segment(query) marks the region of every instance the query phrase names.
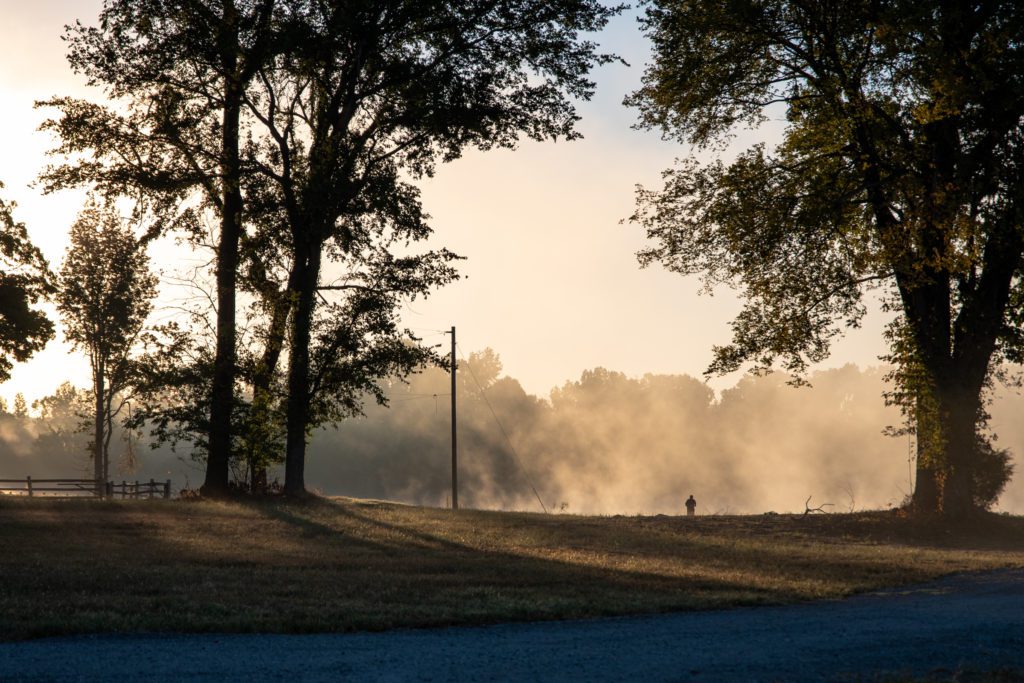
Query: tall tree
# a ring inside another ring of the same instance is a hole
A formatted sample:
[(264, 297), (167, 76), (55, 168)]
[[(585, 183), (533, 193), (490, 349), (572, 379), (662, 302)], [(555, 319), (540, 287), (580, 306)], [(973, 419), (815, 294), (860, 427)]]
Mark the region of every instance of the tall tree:
[(25, 224), (15, 221), (12, 214), (15, 204), (0, 199), (0, 383), (9, 379), (14, 362), (24, 362), (35, 352), (41, 350), (53, 335), (53, 325), (43, 312), (33, 307), (53, 293), (48, 264), (39, 250), (30, 242)]
[[(317, 300), (323, 290), (424, 294), (433, 285), (451, 278), (446, 251), (399, 259), (386, 250), (400, 243), (424, 238), (430, 233), (412, 179), (431, 174), (437, 162), (456, 159), (467, 146), (513, 148), (521, 135), (536, 139), (575, 138), (576, 113), (570, 98), (588, 99), (594, 85), (586, 78), (592, 65), (612, 60), (579, 34), (598, 31), (617, 10), (592, 0), (473, 0), (466, 2), (383, 0), (335, 3), (294, 0), (280, 26), (285, 45), (271, 66), (261, 71), (247, 103), (269, 132), (266, 144), (254, 149), (254, 161), (272, 183), (291, 261), (288, 282), (290, 314), (285, 491), (296, 495), (304, 491), (304, 461), (308, 427), (312, 417), (313, 362), (310, 349), (317, 326)], [(324, 336), (327, 349), (343, 338), (355, 342), (359, 337), (344, 314)], [(321, 281), (326, 259), (342, 267), (341, 283), (325, 287)], [(378, 305), (393, 307), (395, 301), (363, 296), (355, 306)]]
[[(84, 160), (50, 168), (44, 176), (50, 189), (92, 182), (112, 194), (131, 192), (149, 200), (160, 216), (204, 239), (200, 227), (202, 211), (214, 213), (220, 230), (216, 238), (216, 347), (208, 409), (207, 468), (203, 491), (214, 496), (228, 491), (228, 464), (232, 448), (231, 417), (235, 400), (236, 354), (236, 298), (240, 243), (244, 232), (241, 155), (243, 94), (270, 51), (275, 0), (105, 0), (97, 28), (77, 24), (67, 31), (70, 65), (123, 104), (124, 112), (72, 98), (56, 98), (40, 104), (59, 108), (62, 116), (43, 125), (60, 136), (59, 154), (87, 155)], [(189, 201), (198, 190), (202, 205)]]
[(155, 295), (157, 280), (150, 272), (145, 245), (136, 238), (130, 225), (122, 220), (114, 207), (90, 200), (71, 227), (69, 246), (59, 275), (57, 301), (67, 340), (76, 348), (88, 353), (92, 374), (94, 475), (98, 486), (109, 480), (109, 447), (114, 428), (113, 422), (122, 406), (114, 400), (128, 385), (130, 378), (130, 352), (138, 340), (144, 323), (152, 308), (151, 300)]
[(905, 341), (893, 359), (916, 367), (911, 395), (921, 444), (915, 505), (959, 517), (984, 501), (979, 465), (991, 450), (983, 431), (983, 392), (995, 363), (1020, 358), (1024, 188), (1024, 8), (1015, 3), (882, 0), (842, 2), (654, 0), (643, 23), (655, 52), (642, 88), (628, 100), (640, 108), (643, 126), (662, 128), (666, 136), (704, 148), (723, 145), (738, 124), (758, 125), (784, 108), (787, 125), (781, 143), (774, 150), (756, 145), (729, 163), (685, 163), (667, 173), (661, 192), (641, 190), (636, 216), (656, 244), (639, 255), (643, 264), (658, 262), (683, 274), (701, 274), (709, 286), (725, 283), (741, 286), (748, 303), (733, 323), (733, 344), (716, 348), (712, 371), (730, 371), (749, 361), (764, 369), (780, 361), (787, 370), (799, 372), (827, 355), (830, 340), (864, 316), (863, 292), (880, 285), (900, 315), (894, 335)]

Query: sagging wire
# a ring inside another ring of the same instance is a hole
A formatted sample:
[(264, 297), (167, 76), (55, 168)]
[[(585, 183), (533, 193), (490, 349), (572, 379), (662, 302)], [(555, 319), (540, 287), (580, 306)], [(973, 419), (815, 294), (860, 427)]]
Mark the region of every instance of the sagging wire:
[(507, 432), (492, 406), (486, 395), (484, 388), (478, 380), (460, 346), (456, 345), (460, 356), (465, 362), (465, 366), (478, 389), (480, 394), (491, 413), (506, 441), (513, 455), (517, 465), (524, 476), (538, 501), (544, 513), (547, 515), (548, 511), (535, 486), (532, 479), (523, 464)]
[(435, 403), (435, 416), (439, 414), (438, 399), (440, 397), (450, 396), (450, 393), (432, 393), (430, 394), (408, 394), (402, 397), (389, 399), (393, 403), (421, 400), (433, 398)]

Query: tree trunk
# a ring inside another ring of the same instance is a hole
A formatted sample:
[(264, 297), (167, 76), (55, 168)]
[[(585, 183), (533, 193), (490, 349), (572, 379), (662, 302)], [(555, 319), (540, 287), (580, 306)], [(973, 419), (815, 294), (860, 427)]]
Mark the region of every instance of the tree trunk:
[(914, 490), (912, 496), (912, 507), (914, 511), (926, 514), (932, 514), (939, 510), (938, 474), (934, 468), (924, 465), (919, 461), (916, 468), (916, 478)]
[(93, 452), (94, 466), (94, 476), (97, 496), (101, 497), (105, 496), (104, 457), (104, 432), (105, 416), (104, 412), (105, 400), (105, 379), (102, 368), (95, 368), (94, 373), (94, 395), (95, 403)]
[[(262, 408), (271, 406), (271, 388), (287, 335), (289, 315), (292, 310), (292, 294), (297, 288), (297, 269), (293, 268), (289, 274), (289, 278), (284, 291), (277, 291), (275, 287), (269, 287), (261, 292), (261, 296), (271, 300), (273, 304), (266, 345), (261, 361), (253, 379), (253, 406)], [(251, 477), (250, 489), (252, 493), (265, 492), (267, 485), (267, 463), (256, 455), (256, 443), (251, 443), (248, 455)], [(253, 419), (266, 419), (266, 415), (253, 414)]]
[(980, 400), (981, 387), (963, 387), (953, 383), (939, 392), (939, 400), (942, 436), (947, 467), (941, 490), (941, 508), (944, 516), (952, 518), (965, 518), (975, 509), (974, 490), (974, 473), (977, 457), (977, 427), (980, 411)]
[(917, 418), (916, 435), (916, 473), (914, 489), (912, 495), (912, 506), (913, 510), (920, 513), (931, 514), (939, 510), (939, 495), (936, 463), (932, 458), (928, 448), (931, 441), (929, 431), (932, 425), (924, 411), (928, 409), (919, 394), (916, 400), (916, 414)]
[(308, 239), (295, 246), (296, 281), (298, 288), (292, 320), (292, 329), (289, 359), (287, 417), (287, 436), (284, 490), (286, 494), (300, 496), (305, 494), (304, 475), (304, 462), (306, 447), (306, 430), (309, 420), (309, 388), (311, 328), (314, 317), (316, 289), (318, 284), (321, 259), (320, 244), (309, 244), (315, 240)]
[(229, 45), (222, 56), (226, 82), (221, 151), (222, 193), (220, 236), (217, 249), (216, 281), (217, 301), (216, 351), (212, 383), (206, 476), (201, 491), (206, 496), (223, 496), (229, 491), (229, 464), (232, 444), (231, 419), (233, 411), (236, 356), (236, 329), (235, 320), (238, 253), (241, 233), (242, 203), (240, 184), (239, 126), (241, 107), (241, 86), (232, 80), (237, 70), (237, 13), (232, 1), (224, 0), (224, 31), (230, 34), (225, 43)]

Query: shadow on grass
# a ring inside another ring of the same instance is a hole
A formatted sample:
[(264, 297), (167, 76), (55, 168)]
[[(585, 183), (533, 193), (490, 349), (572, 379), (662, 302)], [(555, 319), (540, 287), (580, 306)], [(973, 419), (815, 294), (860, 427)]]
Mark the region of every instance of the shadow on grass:
[(791, 602), (817, 597), (934, 578), (946, 564), (961, 569), (970, 558), (939, 559), (926, 567), (900, 551), (881, 558), (874, 547), (862, 556), (830, 537), (837, 525), (758, 527), (753, 521), (568, 517), (468, 511), (458, 513), (385, 504), (370, 505), (315, 498), (309, 501), (255, 500), (221, 503), (101, 504), (41, 501), (1, 506), (0, 547), (16, 550), (0, 554), (0, 638), (117, 631), (242, 632), (320, 632), (486, 623), (532, 619), (573, 618)]

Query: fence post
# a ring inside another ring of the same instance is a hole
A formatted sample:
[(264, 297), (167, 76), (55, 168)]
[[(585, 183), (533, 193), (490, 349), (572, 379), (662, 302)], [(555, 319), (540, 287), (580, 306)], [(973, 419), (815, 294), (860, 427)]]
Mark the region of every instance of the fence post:
[(134, 494), (133, 498), (137, 500), (139, 497), (139, 482), (140, 481), (136, 480), (134, 486)]
[(152, 499), (154, 497), (156, 486), (155, 480), (151, 477), (149, 484), (148, 499)]
[(128, 498), (128, 491), (127, 484), (126, 480), (122, 480), (122, 500)]
[(113, 481), (106, 481), (105, 484), (106, 493), (106, 497), (113, 500)]
[(168, 479), (164, 484), (164, 496), (163, 494), (164, 499), (169, 499), (170, 497), (171, 480)]
[(33, 496), (33, 489), (31, 476), (27, 476), (27, 482), (28, 496), (31, 497)]

